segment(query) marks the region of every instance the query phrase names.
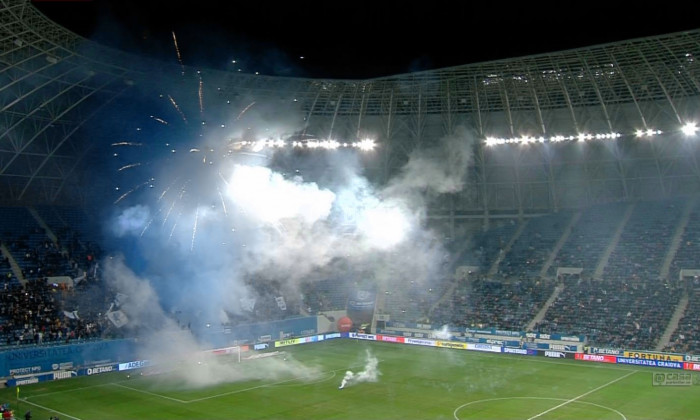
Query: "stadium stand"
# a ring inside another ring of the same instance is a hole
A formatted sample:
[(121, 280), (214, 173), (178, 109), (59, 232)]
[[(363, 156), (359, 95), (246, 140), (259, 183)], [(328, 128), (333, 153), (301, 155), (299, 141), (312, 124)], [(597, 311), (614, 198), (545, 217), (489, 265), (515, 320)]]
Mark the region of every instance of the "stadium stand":
[(675, 353), (700, 354), (700, 279), (695, 279), (688, 285), (691, 289), (687, 308), (684, 315), (680, 320), (677, 328), (673, 334), (670, 341), (664, 350)]

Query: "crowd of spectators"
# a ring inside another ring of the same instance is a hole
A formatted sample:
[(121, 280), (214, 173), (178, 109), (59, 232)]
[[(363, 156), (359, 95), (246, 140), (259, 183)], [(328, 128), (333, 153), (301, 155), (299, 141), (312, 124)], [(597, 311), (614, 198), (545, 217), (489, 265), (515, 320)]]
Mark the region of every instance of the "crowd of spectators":
[(589, 273), (593, 273), (601, 257), (611, 240), (629, 204), (625, 203), (616, 203), (592, 207), (583, 211), (578, 223), (574, 226), (567, 240), (557, 255), (551, 269), (552, 275), (558, 267), (573, 267), (582, 268)]
[[(99, 312), (84, 306), (95, 299), (77, 299), (76, 296), (83, 295), (85, 289), (96, 283), (95, 270), (99, 251), (96, 246), (82, 248), (84, 252), (72, 255), (48, 234), (25, 208), (0, 208), (0, 214), (8, 216), (0, 226), (0, 242), (17, 264), (20, 273), (15, 272), (7, 256), (3, 254), (0, 269), (3, 277), (0, 292), (0, 345), (32, 345), (90, 339), (101, 336), (102, 327), (99, 322)], [(84, 303), (82, 308), (77, 304), (78, 300)], [(60, 278), (69, 280), (64, 283)]]
[[(503, 220), (490, 230), (476, 233), (463, 254), (456, 256), (459, 265), (475, 265), (485, 274), (499, 256), (504, 257), (496, 276), (472, 274), (466, 279), (445, 278), (431, 281), (430, 285), (403, 279), (395, 279), (380, 290), (386, 311), (394, 321), (448, 324), (458, 327), (493, 328), (507, 330), (524, 330), (550, 297), (558, 281), (564, 281), (564, 289), (535, 328), (535, 332), (586, 335), (590, 345), (636, 349), (653, 349), (658, 343), (683, 293), (676, 283), (660, 280), (658, 275), (687, 201), (671, 200), (637, 204), (622, 232), (618, 245), (610, 256), (602, 280), (591, 279), (590, 275), (608, 246), (630, 204), (618, 203), (586, 209), (557, 256), (553, 266), (585, 267), (587, 275), (572, 279), (539, 278), (539, 273), (574, 215), (566, 212), (531, 219), (506, 254), (505, 250), (519, 226), (515, 220)], [(53, 236), (32, 220), (32, 216), (17, 209), (3, 209), (0, 214), (12, 215), (12, 226), (0, 226), (0, 240), (22, 270), (19, 279), (5, 256), (0, 261), (0, 345), (40, 344), (101, 337), (110, 330), (110, 324), (103, 320), (110, 298), (98, 281), (96, 264), (101, 252), (95, 243), (83, 240), (80, 233), (64, 225), (52, 228)], [(328, 275), (304, 284), (294, 297), (273, 282), (253, 281), (254, 302), (250, 312), (250, 319), (280, 319), (292, 312), (314, 313), (346, 309), (348, 296), (358, 286), (348, 276)], [(700, 351), (700, 331), (697, 326), (700, 319), (700, 296), (693, 290), (686, 313), (668, 348), (675, 351)], [(698, 245), (694, 242), (700, 231), (695, 209), (690, 218), (672, 267), (693, 268)], [(65, 276), (79, 280), (73, 288), (50, 282), (51, 276)], [(94, 296), (91, 300), (80, 299), (86, 295)]]
[(534, 278), (519, 278), (508, 281), (492, 280), (482, 276), (471, 280), (463, 280), (459, 282), (454, 292), (450, 306), (443, 306), (439, 313), (434, 313), (434, 318), (439, 318), (443, 324), (448, 324), (456, 327), (481, 328), (492, 328), (516, 331), (523, 331), (531, 319), (536, 315), (553, 291), (554, 286), (553, 282)]
[(671, 264), (670, 276), (674, 278), (678, 278), (681, 269), (700, 269), (700, 260), (698, 257), (700, 254), (700, 204), (696, 204), (692, 210), (688, 219), (687, 224), (681, 238), (678, 249)]
[(516, 278), (530, 278), (539, 276), (542, 269), (572, 217), (572, 212), (562, 212), (546, 216), (542, 216), (531, 219), (499, 265), (498, 273), (500, 277), (509, 279)]
[(665, 349), (667, 351), (677, 353), (687, 353), (696, 355), (700, 355), (700, 279), (696, 278), (689, 283), (688, 304), (684, 315), (679, 321), (678, 326)]
[(0, 291), (0, 344), (9, 345), (40, 344), (81, 340), (99, 337), (101, 329), (95, 318), (86, 317), (75, 310), (69, 312), (63, 309), (62, 294), (75, 293), (57, 284), (48, 284), (45, 278), (28, 280), (24, 286), (14, 286)]
[(608, 347), (634, 349), (654, 349), (664, 331), (682, 295), (682, 289), (668, 283), (659, 284), (658, 279), (650, 280), (621, 281), (617, 279), (593, 280), (588, 277), (567, 284), (547, 312), (544, 319), (536, 325), (535, 331), (540, 333), (584, 335), (588, 338), (590, 345)]
[(460, 265), (474, 266), (479, 267), (481, 272), (488, 272), (492, 265), (506, 249), (507, 245), (517, 230), (519, 224), (516, 219), (508, 219), (494, 222), (494, 226), (487, 230), (473, 233), (472, 237), (463, 239), (470, 241), (470, 246), (465, 249), (457, 258)]
[(618, 243), (611, 255), (604, 270), (604, 278), (621, 281), (628, 280), (633, 281), (637, 279), (658, 279), (665, 258), (682, 214), (683, 202), (679, 200), (666, 200), (662, 201), (638, 203), (632, 213), (623, 230)]

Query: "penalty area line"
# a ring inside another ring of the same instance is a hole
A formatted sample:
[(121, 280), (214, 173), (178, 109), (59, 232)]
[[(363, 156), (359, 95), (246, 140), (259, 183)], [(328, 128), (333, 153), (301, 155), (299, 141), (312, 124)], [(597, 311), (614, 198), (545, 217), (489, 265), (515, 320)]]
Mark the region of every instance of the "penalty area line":
[(556, 406), (544, 411), (527, 419), (532, 420), (555, 410), (578, 400), (597, 391), (615, 383), (624, 379), (638, 372), (635, 370), (620, 377), (600, 386), (578, 396), (570, 399)]
[(54, 409), (49, 408), (33, 402), (29, 401), (25, 399), (20, 399), (20, 401), (24, 402), (47, 411), (56, 413), (68, 418), (76, 420), (81, 420), (81, 419), (62, 412)]
[(119, 387), (133, 391), (165, 399), (185, 404), (189, 402), (190, 401), (181, 400), (176, 398), (170, 397), (164, 395), (158, 394), (143, 390), (126, 386), (119, 383), (111, 383), (111, 385)]

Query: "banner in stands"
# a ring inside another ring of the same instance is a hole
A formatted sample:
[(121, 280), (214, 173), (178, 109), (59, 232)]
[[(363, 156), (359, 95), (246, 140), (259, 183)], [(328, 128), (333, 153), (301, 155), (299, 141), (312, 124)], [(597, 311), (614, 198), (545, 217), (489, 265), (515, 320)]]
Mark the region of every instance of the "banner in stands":
[(671, 361), (684, 362), (684, 357), (683, 355), (663, 353), (648, 352), (626, 351), (625, 350), (624, 355), (625, 358), (641, 359), (650, 360), (656, 360)]
[(575, 354), (576, 353), (564, 352), (564, 351), (538, 350), (538, 355), (541, 356), (552, 358), (560, 358), (573, 359)]
[(347, 302), (347, 314), (356, 324), (371, 323), (374, 312), (375, 302), (375, 292), (364, 290), (358, 290), (351, 293), (351, 294)]
[(466, 349), (469, 350), (473, 350), (487, 352), (501, 353), (503, 349), (499, 346), (486, 344), (477, 344), (467, 343), (466, 345)]
[(427, 339), (405, 338), (405, 343), (408, 344), (436, 347), (436, 342), (435, 340)]
[(404, 338), (404, 337), (399, 336), (381, 335), (377, 334), (379, 335), (376, 335), (376, 341), (392, 342), (401, 343), (405, 343)]
[(623, 355), (623, 350), (606, 348), (594, 347), (589, 347), (586, 349), (587, 353), (594, 354), (598, 354), (619, 355)]
[(684, 358), (685, 361), (692, 362), (700, 362), (700, 356), (696, 355), (685, 355)]
[(553, 350), (557, 351), (576, 352), (578, 351), (578, 346), (574, 345), (551, 344), (549, 343), (536, 343), (536, 348), (540, 350)]
[(562, 335), (558, 334), (531, 333), (526, 333), (525, 338), (547, 340), (558, 341), (581, 342), (585, 342), (585, 336)]
[(13, 349), (0, 352), (0, 376), (8, 376), (25, 373), (48, 372), (55, 370), (54, 366), (76, 366), (88, 366), (92, 365), (116, 363), (128, 360), (134, 360), (136, 348), (134, 340), (105, 340), (96, 342), (40, 347), (29, 347), (21, 349)]
[(495, 335), (505, 337), (523, 337), (524, 333), (516, 331), (501, 330), (495, 329), (476, 329), (466, 328), (465, 331), (467, 333), (474, 334)]
[(460, 349), (464, 350), (468, 348), (466, 343), (447, 341), (437, 341), (436, 343), (437, 347), (441, 347), (455, 349)]
[(643, 366), (658, 367), (678, 369), (683, 369), (684, 367), (682, 362), (650, 359), (635, 358), (621, 357), (617, 357), (617, 364), (626, 364), (630, 365)]
[(532, 356), (537, 355), (537, 350), (519, 348), (505, 347), (503, 349), (503, 353), (513, 354), (524, 355)]
[(32, 384), (42, 382), (66, 379), (73, 377), (78, 376), (78, 372), (74, 371), (57, 371), (53, 372), (48, 372), (29, 375), (17, 376), (6, 381), (6, 386), (11, 387)]
[(594, 354), (576, 353), (574, 358), (577, 360), (589, 361), (593, 362), (606, 363), (617, 363), (617, 359), (615, 355), (598, 354)]
[(687, 362), (683, 364), (683, 368), (686, 370), (689, 370), (700, 371), (700, 364), (698, 363), (689, 363)]

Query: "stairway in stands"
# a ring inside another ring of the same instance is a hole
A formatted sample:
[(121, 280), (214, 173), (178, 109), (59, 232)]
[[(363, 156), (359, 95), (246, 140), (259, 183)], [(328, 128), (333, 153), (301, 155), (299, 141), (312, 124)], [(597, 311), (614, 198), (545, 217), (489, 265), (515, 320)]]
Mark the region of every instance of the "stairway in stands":
[(658, 351), (662, 351), (670, 342), (672, 336), (678, 327), (680, 321), (684, 315), (689, 302), (689, 297), (686, 292), (677, 305), (673, 315), (670, 320), (661, 338), (660, 338), (655, 350)]

